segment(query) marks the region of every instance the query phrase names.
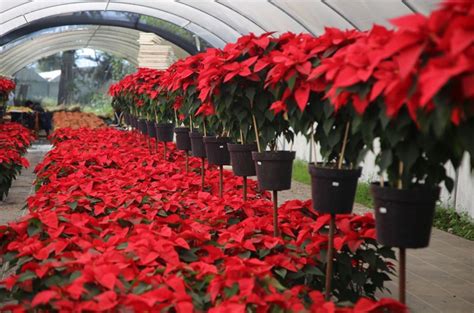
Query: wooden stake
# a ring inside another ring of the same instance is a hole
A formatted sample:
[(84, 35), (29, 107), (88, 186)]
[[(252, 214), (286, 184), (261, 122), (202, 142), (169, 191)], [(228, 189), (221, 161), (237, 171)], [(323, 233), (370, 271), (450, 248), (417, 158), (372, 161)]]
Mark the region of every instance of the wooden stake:
[(331, 214), (330, 219), (328, 244), (327, 257), (326, 275), (325, 284), (325, 301), (329, 301), (331, 297), (331, 286), (333, 271), (333, 258), (334, 242), (335, 222), (335, 218), (336, 220), (335, 214)]
[[(406, 303), (406, 249), (400, 246), (399, 251), (399, 301), (404, 304)], [(403, 187), (403, 179), (402, 181), (404, 166), (403, 162), (399, 161), (399, 175), (397, 187), (398, 189), (402, 189)]]
[(166, 142), (163, 142), (164, 146), (164, 160), (166, 160), (167, 151), (167, 147)]
[(247, 201), (247, 176), (244, 176), (243, 179), (243, 201)]
[(254, 127), (254, 128), (256, 139), (258, 151), (260, 154), (261, 150), (260, 142), (259, 137), (259, 133), (256, 119), (254, 114), (252, 112), (252, 116)]
[(219, 165), (219, 197), (222, 198), (223, 196), (223, 165)]
[(273, 195), (273, 221), (274, 235), (275, 237), (279, 236), (278, 217), (278, 191), (274, 190), (272, 191)]
[[(328, 238), (327, 264), (326, 269), (325, 294), (326, 301), (329, 301), (331, 297), (331, 284), (333, 273), (333, 265), (334, 241), (335, 225), (336, 215), (331, 213), (330, 218), (330, 224)], [(345, 150), (347, 143), (348, 135), (350, 126), (350, 122), (347, 122), (340, 155), (339, 156), (338, 169), (342, 168), (344, 158)]]
[(338, 169), (341, 169), (343, 164), (345, 151), (347, 143), (348, 135), (350, 126), (350, 122), (347, 122), (345, 130), (345, 132), (342, 146), (340, 156), (339, 155)]
[(314, 156), (314, 163), (316, 167), (317, 164), (317, 143), (315, 139), (314, 138), (315, 133), (314, 126), (313, 124), (312, 133), (312, 138), (313, 146), (314, 152), (313, 150)]

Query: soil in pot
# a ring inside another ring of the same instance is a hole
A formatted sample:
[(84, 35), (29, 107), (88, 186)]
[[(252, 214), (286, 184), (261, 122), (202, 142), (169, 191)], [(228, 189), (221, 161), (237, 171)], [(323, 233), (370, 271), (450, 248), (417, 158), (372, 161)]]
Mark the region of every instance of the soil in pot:
[(147, 132), (149, 137), (151, 138), (155, 138), (156, 136), (156, 132), (155, 123), (152, 121), (148, 121), (146, 122), (147, 126)]
[(203, 135), (202, 133), (193, 131), (189, 133), (189, 135), (191, 142), (191, 146), (192, 154), (194, 157), (198, 157), (205, 158), (206, 156), (206, 152), (203, 140)]
[(428, 246), (432, 227), (434, 213), (436, 202), (439, 198), (440, 188), (432, 189), (420, 187), (408, 190), (389, 187), (380, 187), (380, 183), (371, 183), (371, 192), (374, 199), (377, 241), (382, 244), (387, 246), (405, 248), (423, 248)]
[(311, 176), (311, 183), (313, 206), (315, 210), (322, 213), (339, 214), (350, 214), (352, 211), (358, 180), (361, 174), (362, 168), (350, 169), (340, 169), (333, 167), (322, 167), (322, 163), (316, 166), (312, 162), (309, 166), (309, 172)]
[(255, 143), (249, 144), (234, 144), (228, 143), (227, 146), (229, 151), (232, 168), (233, 171), (236, 176), (244, 177), (256, 175), (255, 163), (252, 158), (252, 152), (257, 151), (257, 146)]
[(158, 123), (155, 125), (156, 129), (156, 137), (159, 142), (172, 142), (173, 140), (174, 132), (173, 134), (174, 125), (171, 123)]
[(259, 187), (262, 190), (271, 190), (276, 191), (283, 190), (287, 190), (291, 188), (292, 166), (295, 155), (295, 151), (266, 151), (264, 152), (252, 152), (252, 157), (255, 163), (256, 171)]
[(178, 150), (190, 151), (191, 149), (191, 141), (189, 135), (190, 129), (187, 127), (178, 127), (174, 129), (174, 131), (176, 135), (176, 146)]
[(228, 137), (205, 136), (203, 139), (206, 151), (206, 155), (208, 160), (208, 164), (213, 165), (230, 165), (230, 155), (228, 150), (227, 145), (232, 139)]

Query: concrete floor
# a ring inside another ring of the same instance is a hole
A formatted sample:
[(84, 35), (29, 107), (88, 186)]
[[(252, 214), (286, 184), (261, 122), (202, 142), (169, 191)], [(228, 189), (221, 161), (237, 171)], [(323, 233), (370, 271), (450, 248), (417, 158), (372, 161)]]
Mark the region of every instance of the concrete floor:
[(35, 179), (34, 169), (39, 162), (41, 162), (47, 152), (51, 149), (51, 145), (45, 144), (38, 145), (34, 144), (28, 150), (28, 152), (25, 156), (31, 165), (27, 168), (22, 170), (21, 174), (14, 180), (10, 189), (8, 197), (4, 201), (0, 201), (0, 225), (6, 224), (19, 218), (28, 211), (23, 209), (26, 204), (26, 200), (30, 195), (34, 193), (34, 188), (33, 183)]
[[(425, 249), (409, 250), (407, 254), (407, 302), (412, 312), (420, 313), (429, 312), (474, 313), (474, 241), (469, 241), (439, 230), (433, 229), (430, 246)], [(31, 148), (26, 156), (30, 162), (31, 166), (23, 172), (13, 184), (8, 197), (5, 202), (0, 202), (0, 224), (5, 224), (22, 216), (26, 211), (22, 209), (28, 196), (34, 192), (32, 185), (35, 177), (33, 172), (34, 168), (42, 159), (51, 146), (45, 145), (36, 145)], [(306, 200), (310, 195), (310, 186), (293, 181), (291, 190), (279, 192), (279, 203), (292, 199)], [(386, 284), (392, 293), (379, 294), (379, 297), (398, 297), (397, 277), (393, 277), (393, 281)], [(356, 204), (354, 208), (354, 212), (361, 213), (369, 211), (366, 207)]]

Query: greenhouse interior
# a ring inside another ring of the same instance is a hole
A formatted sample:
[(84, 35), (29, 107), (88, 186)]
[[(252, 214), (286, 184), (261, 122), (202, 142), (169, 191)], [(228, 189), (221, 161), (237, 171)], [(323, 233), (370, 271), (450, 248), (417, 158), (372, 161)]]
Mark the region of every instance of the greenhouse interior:
[(0, 0), (0, 312), (90, 312), (331, 313), (474, 312), (474, 0)]

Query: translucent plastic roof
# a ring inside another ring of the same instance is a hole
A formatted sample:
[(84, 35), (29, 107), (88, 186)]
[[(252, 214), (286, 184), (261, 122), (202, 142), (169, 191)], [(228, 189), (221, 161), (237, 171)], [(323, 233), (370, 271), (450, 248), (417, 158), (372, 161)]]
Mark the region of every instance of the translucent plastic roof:
[(42, 32), (12, 45), (2, 46), (0, 61), (0, 73), (8, 75), (12, 75), (25, 66), (43, 57), (51, 55), (61, 51), (85, 48), (91, 48), (107, 52), (126, 59), (137, 66), (138, 47), (137, 41), (139, 37), (139, 31), (117, 27), (101, 26), (82, 26), (80, 27), (69, 27), (58, 32)]
[(107, 10), (131, 12), (153, 16), (170, 22), (193, 32), (214, 46), (221, 47), (227, 42), (233, 41), (241, 35), (251, 32), (258, 33), (269, 31), (284, 32), (288, 31), (299, 32), (321, 33), (326, 25), (344, 29), (354, 27), (361, 29), (367, 29), (371, 27), (372, 23), (387, 24), (388, 19), (415, 11), (422, 13), (428, 13), (440, 1), (436, 0), (96, 0), (92, 1), (70, 0), (1, 0), (0, 5), (0, 35), (4, 34), (30, 22), (43, 18), (66, 13), (95, 10), (102, 11)]
[[(440, 0), (96, 0), (92, 1), (76, 0), (0, 0), (0, 36), (26, 26), (33, 22), (68, 14), (89, 11), (100, 11), (105, 12), (118, 11), (151, 16), (176, 25), (177, 29), (184, 29), (193, 33), (212, 46), (223, 47), (226, 43), (234, 41), (242, 35), (251, 32), (258, 34), (265, 32), (273, 32), (280, 33), (289, 31), (321, 34), (326, 26), (344, 29), (355, 28), (362, 30), (369, 29), (374, 23), (390, 26), (389, 19), (414, 12), (426, 14), (435, 8)], [(22, 64), (28, 64), (52, 51), (59, 51), (87, 46), (105, 51), (110, 51), (129, 59), (132, 63), (136, 63), (137, 44), (137, 31), (112, 28), (101, 26), (75, 29), (52, 35), (45, 34), (32, 38), (30, 46), (6, 49), (1, 47), (0, 71), (8, 74), (20, 69)]]

